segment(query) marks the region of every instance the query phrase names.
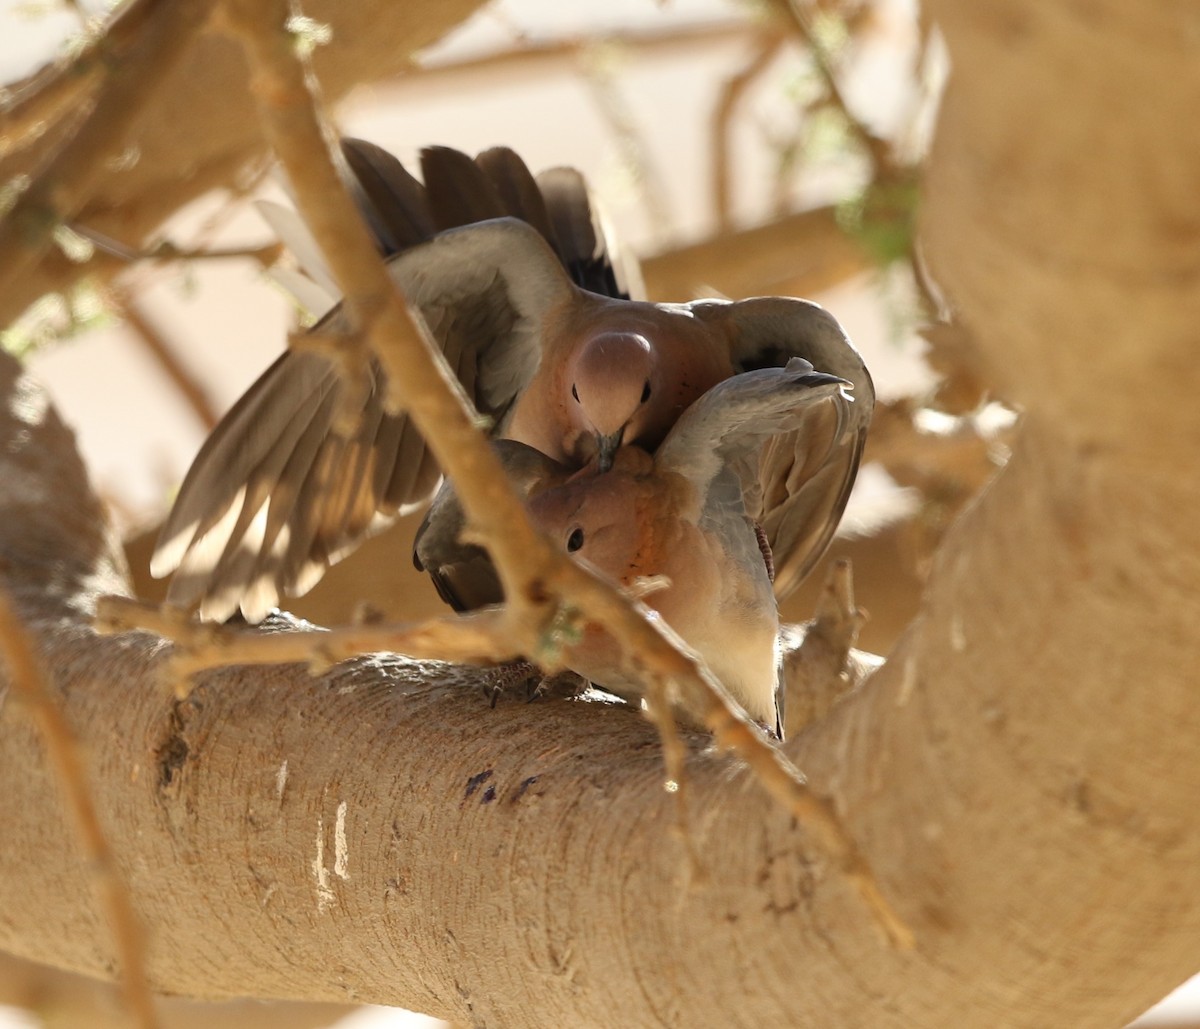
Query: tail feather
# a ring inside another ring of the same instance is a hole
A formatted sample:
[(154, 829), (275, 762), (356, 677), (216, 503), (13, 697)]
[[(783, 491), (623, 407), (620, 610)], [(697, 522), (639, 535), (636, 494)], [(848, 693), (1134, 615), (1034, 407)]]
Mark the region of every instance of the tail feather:
[(546, 239), (566, 265), (566, 259), (550, 217), (545, 198), (534, 177), (523, 160), (508, 147), (493, 147), (479, 154), (474, 160), (493, 185), (505, 208), (506, 214), (519, 218), (532, 226)]
[(546, 170), (537, 176), (536, 182), (543, 196), (560, 248), (560, 255), (573, 280), (583, 288), (602, 295), (625, 299), (641, 294), (640, 275), (632, 265), (626, 265), (622, 255), (610, 246), (604, 220), (581, 173), (574, 168), (560, 167)]
[(345, 137), (341, 142), (342, 153), (351, 173), (349, 181), (356, 200), (385, 258), (430, 239), (437, 231), (425, 188), (402, 164), (394, 155), (367, 141)]
[(451, 148), (438, 146), (421, 150), (421, 167), (430, 209), (439, 231), (505, 216), (508, 212), (496, 189), (479, 165), (467, 155)]

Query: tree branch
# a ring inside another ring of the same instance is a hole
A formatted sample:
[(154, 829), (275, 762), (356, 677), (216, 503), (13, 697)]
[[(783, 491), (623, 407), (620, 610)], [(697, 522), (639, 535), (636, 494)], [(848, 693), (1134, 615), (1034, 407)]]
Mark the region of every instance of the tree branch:
[(711, 296), (713, 291), (732, 298), (771, 294), (813, 296), (873, 267), (869, 254), (839, 227), (836, 207), (823, 207), (783, 217), (769, 224), (726, 234), (645, 258), (641, 266), (650, 298), (674, 303), (689, 297)]
[(73, 57), (44, 67), (11, 90), (10, 95), (0, 107), (0, 155), (19, 149), (41, 135), (65, 114), (89, 107), (94, 89), (109, 67), (123, 58), (125, 50), (140, 37), (149, 19), (164, 0), (132, 0), (119, 10), (113, 20)]
[(16, 615), (8, 597), (0, 589), (0, 654), (12, 692), (28, 706), (41, 734), (89, 866), (105, 912), (120, 961), (122, 993), (129, 1012), (141, 1029), (153, 1029), (158, 1023), (145, 975), (145, 942), (142, 928), (135, 916), (126, 884), (116, 867), (113, 851), (99, 822), (82, 766), (74, 736), (59, 709), (58, 701), (45, 682), (28, 633)]
[[(93, 229), (138, 245), (170, 215), (192, 199), (214, 189), (228, 189), (265, 157), (265, 148), (245, 83), (245, 69), (238, 48), (218, 33), (197, 37), (162, 87), (140, 98), (145, 114), (133, 146), (122, 152), (122, 161), (95, 163), (95, 179), (77, 218)], [(314, 58), (329, 96), (342, 97), (357, 84), (388, 77), (412, 65), (412, 51), (431, 43), (481, 5), (482, 0), (408, 0), (403, 4), (372, 2), (348, 4), (335, 0), (308, 0), (304, 13), (331, 26), (336, 44), (321, 48)], [(6, 289), (5, 311), (21, 311), (43, 293), (64, 289), (85, 274), (107, 279), (124, 265), (103, 252), (84, 264), (73, 263), (52, 249)], [(24, 174), (34, 179), (69, 135), (63, 118), (22, 150), (0, 159), (0, 183)], [(200, 4), (156, 3), (153, 7), (174, 6), (199, 10)]]
[(106, 164), (116, 158), (127, 144), (150, 98), (155, 96), (210, 13), (215, 0), (164, 0), (145, 4), (149, 9), (136, 23), (137, 34), (119, 64), (109, 67), (90, 114), (54, 155), (0, 221), (0, 324), (7, 324), (21, 312), (21, 303), (11, 285), (40, 259), (58, 227), (77, 214), (101, 178)]

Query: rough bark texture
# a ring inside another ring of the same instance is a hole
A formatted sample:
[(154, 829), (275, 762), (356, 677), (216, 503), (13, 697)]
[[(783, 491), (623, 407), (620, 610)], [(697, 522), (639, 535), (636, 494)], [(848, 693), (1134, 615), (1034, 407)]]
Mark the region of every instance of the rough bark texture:
[[(1192, 471), (1200, 421), (1193, 364), (1200, 307), (1196, 250), (1200, 140), (1187, 130), (1200, 99), (1191, 8), (1174, 3), (977, 3), (935, 2), (955, 66), (928, 183), (927, 251), (996, 378), (1029, 412), (1011, 464), (944, 544), (917, 619), (880, 673), (789, 748), (817, 786), (833, 794), (892, 899), (918, 935), (914, 954), (887, 951), (855, 898), (745, 775), (694, 741), (688, 786), (705, 878), (686, 883), (652, 728), (628, 709), (562, 702), (488, 708), (464, 673), (377, 656), (311, 679), (295, 668), (212, 673), (189, 702), (176, 706), (155, 678), (167, 650), (148, 636), (96, 640), (83, 623), (91, 588), (113, 588), (112, 559), (63, 434), (51, 418), (0, 423), (0, 543), (4, 578), (41, 637), (49, 669), (91, 758), (101, 811), (117, 840), (151, 938), (151, 979), (170, 993), (383, 1000), (481, 1025), (1120, 1026), (1196, 969), (1200, 914), (1199, 751), (1193, 739), (1195, 626), (1200, 620), (1199, 486)], [(103, 977), (113, 959), (29, 721), (10, 701), (1, 712), (0, 948)]]

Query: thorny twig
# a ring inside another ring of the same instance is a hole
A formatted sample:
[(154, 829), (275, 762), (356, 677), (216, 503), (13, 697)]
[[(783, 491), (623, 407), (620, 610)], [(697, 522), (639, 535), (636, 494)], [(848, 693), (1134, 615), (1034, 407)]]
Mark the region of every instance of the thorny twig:
[(35, 720), (57, 772), (62, 792), (75, 820), (77, 834), (95, 878), (97, 888), (106, 911), (121, 965), (121, 986), (127, 1006), (141, 1029), (154, 1029), (158, 1023), (146, 975), (144, 934), (93, 804), (75, 737), (47, 683), (27, 631), (16, 615), (6, 593), (0, 589), (0, 656), (7, 667), (8, 681), (14, 693), (27, 704)]

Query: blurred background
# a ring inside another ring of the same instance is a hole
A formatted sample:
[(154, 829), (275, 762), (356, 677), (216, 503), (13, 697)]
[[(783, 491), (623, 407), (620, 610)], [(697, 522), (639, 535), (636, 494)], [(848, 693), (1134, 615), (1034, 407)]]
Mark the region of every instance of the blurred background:
[[(601, 5), (532, 0), (492, 0), (435, 44), (393, 62), (400, 69), (337, 92), (338, 130), (384, 145), (415, 169), (419, 148), (442, 143), (474, 153), (499, 143), (514, 147), (534, 170), (569, 163), (584, 171), (623, 244), (639, 255), (651, 300), (786, 294), (818, 299), (840, 319), (868, 360), (881, 400), (858, 487), (831, 556), (853, 559), (859, 603), (871, 614), (860, 645), (885, 653), (913, 612), (931, 554), (945, 527), (1004, 461), (1015, 415), (974, 378), (959, 328), (948, 322), (935, 286), (924, 275), (913, 230), (921, 165), (948, 67), (938, 36), (911, 0), (688, 0), (609, 0)], [(152, 537), (188, 464), (216, 419), (278, 354), (298, 316), (292, 301), (270, 283), (265, 268), (280, 255), (249, 200), (287, 195), (269, 160), (233, 189), (201, 191), (146, 239), (122, 237), (120, 218), (82, 224), (58, 238), (64, 259), (82, 266), (66, 288), (47, 293), (0, 342), (24, 356), (75, 430), (94, 480), (127, 541), (136, 588), (151, 599), (162, 591), (145, 572)], [(414, 526), (408, 521), (380, 536), (338, 567), (292, 610), (323, 623), (347, 621), (362, 601), (396, 618), (436, 612), (437, 596), (407, 558)], [(0, 81), (15, 84), (82, 45), (106, 7), (91, 0), (0, 0)], [(118, 1025), (112, 993), (79, 979), (6, 959), (0, 966), (0, 1026)], [(172, 1001), (165, 1008), (168, 1025), (415, 1027), (442, 1023), (389, 1009), (249, 1004), (214, 1006)], [(1200, 1003), (1196, 990), (1173, 997), (1137, 1024), (1200, 1025)], [(796, 621), (811, 615), (820, 569), (783, 612)], [(318, 54), (339, 46), (318, 23), (307, 33)], [(90, 275), (99, 248), (105, 271)]]

